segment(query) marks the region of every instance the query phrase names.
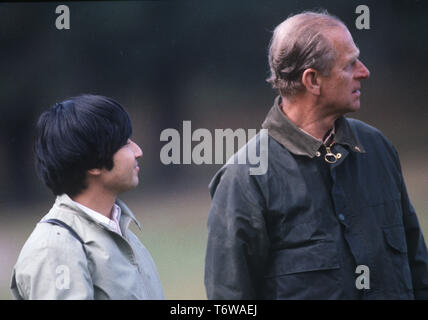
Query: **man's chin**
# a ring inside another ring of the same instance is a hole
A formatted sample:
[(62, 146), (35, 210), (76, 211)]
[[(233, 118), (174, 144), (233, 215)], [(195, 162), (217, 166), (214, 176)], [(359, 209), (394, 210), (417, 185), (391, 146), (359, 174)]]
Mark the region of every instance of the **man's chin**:
[(359, 110), (360, 109), (360, 105), (359, 100), (357, 104), (356, 102), (352, 104), (349, 107), (348, 105), (347, 112), (350, 113), (355, 112)]
[(139, 182), (137, 179), (136, 181), (134, 181), (128, 185), (124, 186), (123, 185), (121, 189), (120, 189), (118, 193), (123, 193), (131, 190), (136, 188), (138, 186)]
[(139, 179), (137, 178), (134, 182), (131, 188), (132, 188), (132, 189), (137, 187), (139, 184)]

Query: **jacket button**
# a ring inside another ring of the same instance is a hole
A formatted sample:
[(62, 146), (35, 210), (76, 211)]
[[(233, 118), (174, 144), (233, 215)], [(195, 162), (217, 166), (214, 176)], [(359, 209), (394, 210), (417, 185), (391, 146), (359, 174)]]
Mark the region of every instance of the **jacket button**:
[(345, 219), (344, 215), (343, 214), (339, 214), (338, 216), (341, 221), (344, 221)]

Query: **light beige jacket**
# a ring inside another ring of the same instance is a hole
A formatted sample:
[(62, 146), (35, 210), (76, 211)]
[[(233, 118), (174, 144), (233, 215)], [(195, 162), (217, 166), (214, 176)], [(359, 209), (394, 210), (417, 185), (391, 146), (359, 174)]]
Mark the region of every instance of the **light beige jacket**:
[(150, 254), (134, 233), (128, 227), (133, 220), (141, 230), (141, 226), (127, 206), (118, 199), (117, 203), (122, 211), (119, 223), (123, 236), (111, 230), (85, 213), (81, 208), (77, 207), (66, 194), (57, 197), (53, 207), (41, 220), (58, 219), (69, 225), (80, 237), (84, 241), (84, 246), (65, 228), (47, 223), (38, 223), (22, 249), (12, 273), (11, 290), (14, 299), (164, 299), (164, 295), (156, 267)]

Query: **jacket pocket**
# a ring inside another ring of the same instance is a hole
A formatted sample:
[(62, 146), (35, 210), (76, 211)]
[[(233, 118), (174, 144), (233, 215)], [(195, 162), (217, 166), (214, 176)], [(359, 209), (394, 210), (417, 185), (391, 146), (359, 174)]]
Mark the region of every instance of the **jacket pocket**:
[(340, 286), (340, 265), (338, 259), (337, 248), (335, 242), (318, 241), (299, 247), (282, 249), (275, 252), (272, 256), (269, 264), (269, 268), (265, 274), (264, 289), (264, 297), (268, 299), (322, 299), (337, 298)]
[(407, 252), (407, 246), (405, 238), (404, 226), (398, 225), (396, 226), (388, 227), (384, 227), (383, 230), (384, 236), (389, 246), (394, 250), (400, 253), (406, 254)]
[(404, 228), (402, 225), (395, 225), (382, 228), (387, 248), (388, 255), (386, 257), (389, 261), (389, 265), (388, 270), (384, 270), (386, 274), (385, 276), (389, 278), (387, 281), (392, 287), (392, 291), (400, 293), (407, 292), (412, 290), (412, 284), (410, 268), (409, 266), (407, 252), (407, 246)]
[(329, 269), (336, 269), (340, 267), (338, 261), (336, 244), (333, 242), (318, 241), (307, 245), (299, 247), (282, 249), (275, 252), (272, 256), (271, 266), (265, 276), (268, 277), (297, 273)]

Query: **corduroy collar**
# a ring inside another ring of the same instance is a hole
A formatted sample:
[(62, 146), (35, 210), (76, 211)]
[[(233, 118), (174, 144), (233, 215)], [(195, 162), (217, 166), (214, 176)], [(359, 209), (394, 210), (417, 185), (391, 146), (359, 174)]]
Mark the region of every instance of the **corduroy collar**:
[[(273, 107), (270, 110), (265, 120), (262, 125), (262, 128), (268, 129), (268, 134), (295, 155), (305, 155), (313, 158), (323, 144), (321, 141), (304, 132), (295, 125), (282, 111), (280, 107), (280, 95), (275, 99)], [(356, 152), (365, 153), (365, 150), (356, 137), (346, 118), (342, 116), (335, 121), (335, 143), (349, 146), (352, 151)]]

